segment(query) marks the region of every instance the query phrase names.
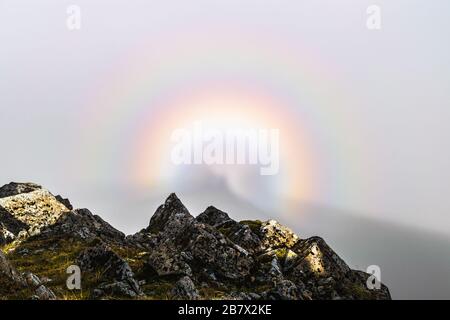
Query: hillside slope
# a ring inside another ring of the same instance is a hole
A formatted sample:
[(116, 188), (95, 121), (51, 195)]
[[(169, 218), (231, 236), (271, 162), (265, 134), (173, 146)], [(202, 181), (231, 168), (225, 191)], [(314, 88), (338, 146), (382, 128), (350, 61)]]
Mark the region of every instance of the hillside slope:
[[(368, 289), (367, 284), (370, 275), (360, 271), (353, 270), (319, 237), (302, 238), (274, 220), (263, 221), (253, 220), (239, 222), (230, 218), (228, 214), (214, 207), (209, 207), (197, 217), (192, 216), (175, 194), (171, 194), (150, 219), (149, 225), (136, 234), (126, 236), (103, 220), (86, 209), (74, 209), (68, 200), (55, 195), (35, 184), (11, 183), (0, 188), (0, 247), (4, 254), (0, 255), (0, 276), (3, 284), (0, 299), (103, 299), (113, 298), (134, 299), (241, 299), (245, 300), (274, 299), (390, 299), (389, 289), (382, 284), (380, 289)], [(68, 266), (78, 266), (81, 271), (81, 290), (68, 290), (66, 283)]]

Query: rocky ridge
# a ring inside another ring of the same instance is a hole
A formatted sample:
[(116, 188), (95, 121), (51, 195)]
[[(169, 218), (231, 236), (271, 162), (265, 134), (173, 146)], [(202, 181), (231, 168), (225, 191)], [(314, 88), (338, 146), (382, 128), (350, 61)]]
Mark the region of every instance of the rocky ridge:
[[(103, 220), (86, 209), (74, 209), (68, 200), (55, 195), (35, 184), (11, 183), (0, 188), (0, 298), (11, 299), (104, 299), (114, 298), (135, 299), (237, 299), (252, 300), (283, 299), (287, 300), (338, 299), (390, 299), (389, 289), (383, 284), (380, 289), (369, 289), (366, 284), (370, 275), (360, 271), (353, 270), (319, 237), (302, 239), (291, 230), (275, 221), (235, 221), (226, 213), (214, 207), (209, 207), (196, 217), (192, 216), (176, 195), (172, 193), (152, 216), (148, 226), (135, 234), (126, 236)], [(81, 269), (82, 290), (69, 290), (66, 285), (67, 276), (66, 269), (74, 264)]]

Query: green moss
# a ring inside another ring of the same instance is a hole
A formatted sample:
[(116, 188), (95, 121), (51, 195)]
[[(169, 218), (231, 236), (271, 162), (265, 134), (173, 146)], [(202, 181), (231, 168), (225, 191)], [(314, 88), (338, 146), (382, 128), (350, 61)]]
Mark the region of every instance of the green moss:
[(203, 287), (198, 290), (200, 295), (203, 299), (210, 300), (218, 300), (223, 299), (223, 298), (227, 293), (221, 290), (215, 289), (217, 288), (207, 287)]
[(147, 299), (154, 300), (167, 300), (171, 298), (171, 294), (170, 293), (174, 286), (174, 283), (170, 281), (159, 280), (159, 281), (150, 282), (150, 283), (141, 286), (141, 288), (146, 295), (147, 295)]
[(118, 254), (122, 258), (129, 264), (133, 272), (136, 274), (142, 271), (144, 267), (145, 262), (148, 258), (149, 252), (136, 247), (126, 246), (113, 246), (112, 248), (114, 252)]
[(279, 261), (282, 261), (286, 257), (288, 250), (287, 248), (280, 248), (275, 250), (275, 254)]
[(271, 289), (273, 285), (269, 284), (259, 284), (261, 285), (257, 285), (246, 287), (241, 287), (239, 291), (247, 293), (253, 292), (259, 294)]
[(96, 279), (92, 277), (82, 275), (82, 291), (69, 291), (66, 287), (66, 282), (68, 275), (66, 271), (69, 266), (74, 264), (77, 257), (87, 247), (86, 243), (82, 243), (78, 241), (61, 239), (51, 239), (39, 240), (31, 238), (18, 246), (15, 250), (7, 253), (7, 257), (12, 264), (16, 267), (19, 272), (32, 272), (42, 279), (47, 278), (51, 280), (45, 285), (52, 290), (61, 299), (82, 299), (87, 298), (89, 292), (95, 285)]
[(244, 220), (239, 222), (240, 223), (249, 226), (249, 227), (255, 234), (259, 235), (261, 226), (262, 226), (262, 222), (259, 220)]
[(221, 227), (217, 229), (217, 230), (225, 236), (228, 237), (230, 236), (232, 232), (232, 228), (230, 227)]
[(29, 299), (34, 293), (30, 288), (22, 286), (9, 280), (9, 279), (2, 277), (0, 277), (0, 300), (5, 299), (8, 297), (8, 299), (20, 300)]
[(355, 283), (350, 285), (346, 288), (346, 293), (351, 295), (355, 297), (358, 300), (368, 300), (372, 299), (372, 295), (370, 291), (368, 289), (361, 285)]
[(288, 249), (286, 248), (279, 248), (274, 250), (273, 250), (261, 255), (257, 258), (259, 263), (263, 264), (266, 263), (270, 263), (273, 259), (275, 256), (278, 260), (278, 261), (282, 263), (285, 259), (288, 252)]
[(12, 243), (7, 244), (0, 248), (1, 251), (6, 254), (9, 252), (14, 250), (17, 245), (15, 242), (10, 242)]

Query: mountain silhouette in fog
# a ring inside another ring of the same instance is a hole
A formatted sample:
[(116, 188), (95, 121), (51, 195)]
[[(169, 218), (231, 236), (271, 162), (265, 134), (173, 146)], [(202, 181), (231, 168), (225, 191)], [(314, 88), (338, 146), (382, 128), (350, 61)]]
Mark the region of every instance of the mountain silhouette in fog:
[[(378, 265), (381, 269), (381, 280), (389, 286), (393, 299), (450, 299), (450, 240), (444, 236), (430, 232), (363, 217), (343, 211), (310, 204), (303, 204), (299, 209), (298, 219), (293, 220), (289, 219), (291, 227), (296, 231), (302, 230), (304, 237), (316, 233), (323, 235), (331, 245), (338, 249), (337, 253), (341, 256), (355, 269), (365, 270), (369, 265)], [(287, 217), (280, 218), (281, 223), (287, 221)]]

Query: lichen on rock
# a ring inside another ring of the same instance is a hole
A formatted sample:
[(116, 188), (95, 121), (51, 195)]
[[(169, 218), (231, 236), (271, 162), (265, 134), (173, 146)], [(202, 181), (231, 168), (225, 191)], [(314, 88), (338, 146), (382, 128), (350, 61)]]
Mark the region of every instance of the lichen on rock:
[[(13, 299), (234, 299), (254, 300), (265, 299), (289, 300), (340, 299), (390, 299), (389, 289), (382, 283), (380, 290), (369, 290), (366, 284), (369, 274), (351, 269), (320, 237), (300, 238), (290, 229), (274, 220), (263, 221), (253, 220), (235, 221), (225, 212), (211, 206), (195, 218), (175, 194), (171, 194), (152, 216), (148, 226), (135, 234), (127, 236), (87, 209), (74, 209), (70, 201), (35, 184), (11, 183), (0, 188), (0, 298)], [(80, 267), (82, 275), (82, 290), (70, 290), (66, 287), (67, 267), (74, 264)]]

